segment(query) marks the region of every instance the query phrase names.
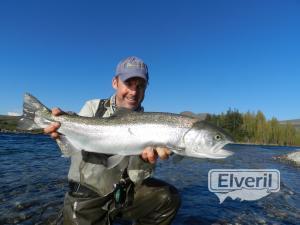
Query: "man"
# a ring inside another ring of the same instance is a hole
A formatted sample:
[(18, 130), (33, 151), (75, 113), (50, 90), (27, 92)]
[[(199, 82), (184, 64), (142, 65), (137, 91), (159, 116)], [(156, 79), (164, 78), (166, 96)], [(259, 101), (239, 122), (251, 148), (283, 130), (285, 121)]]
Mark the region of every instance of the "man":
[[(169, 149), (155, 146), (150, 146), (141, 150), (141, 156), (115, 156), (96, 153), (91, 153), (83, 150), (80, 152), (72, 155), (70, 168), (68, 176), (70, 190), (65, 197), (63, 214), (64, 218), (64, 224), (100, 224), (111, 224), (116, 217), (134, 221), (138, 224), (150, 225), (157, 224), (163, 225), (171, 223), (180, 205), (180, 198), (176, 188), (162, 181), (150, 177), (153, 171), (155, 162), (159, 156), (162, 160), (167, 159), (170, 154)], [(80, 116), (95, 117), (108, 117), (114, 114), (118, 109), (123, 108), (139, 112), (143, 111), (142, 103), (149, 78), (147, 65), (140, 59), (133, 56), (123, 60), (117, 65), (116, 74), (113, 78), (112, 85), (115, 90), (115, 94), (108, 99), (100, 100), (99, 99), (87, 101), (79, 113)], [(55, 139), (60, 137), (57, 131), (60, 125), (55, 123), (44, 129), (44, 132), (51, 135)], [(117, 165), (112, 168), (106, 168), (106, 162), (111, 157), (118, 158)], [(57, 116), (65, 113), (58, 108), (53, 108), (52, 113)]]

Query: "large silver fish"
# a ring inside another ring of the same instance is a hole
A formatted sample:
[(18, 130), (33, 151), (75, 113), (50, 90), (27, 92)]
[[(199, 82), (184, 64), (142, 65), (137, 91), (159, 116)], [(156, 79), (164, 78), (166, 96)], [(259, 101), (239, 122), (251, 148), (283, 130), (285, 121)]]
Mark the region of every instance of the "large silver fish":
[(27, 93), (24, 95), (23, 115), (19, 123), (19, 128), (30, 130), (47, 127), (51, 122), (60, 122), (61, 125), (58, 131), (62, 134), (58, 143), (62, 151), (66, 155), (71, 155), (75, 151), (85, 150), (91, 152), (119, 155), (139, 155), (145, 147), (150, 146), (168, 147), (173, 152), (180, 155), (201, 158), (225, 158), (233, 154), (227, 150), (221, 149), (227, 144), (232, 142), (231, 138), (225, 134), (222, 130), (206, 122), (197, 120), (197, 119), (177, 114), (154, 112), (149, 112), (141, 113), (121, 110), (114, 115), (108, 118), (93, 118), (70, 115), (53, 116), (50, 110), (34, 97)]

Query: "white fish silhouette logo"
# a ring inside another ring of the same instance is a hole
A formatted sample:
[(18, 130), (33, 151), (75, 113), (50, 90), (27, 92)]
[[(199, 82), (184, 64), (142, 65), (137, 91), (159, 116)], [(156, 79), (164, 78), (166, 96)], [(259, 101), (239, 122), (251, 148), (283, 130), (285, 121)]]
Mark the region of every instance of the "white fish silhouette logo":
[(209, 171), (208, 176), (208, 187), (210, 191), (216, 194), (219, 199), (221, 205), (228, 196), (234, 200), (247, 201), (252, 201), (260, 199), (274, 192), (278, 192), (280, 189), (280, 172), (275, 169), (214, 169)]

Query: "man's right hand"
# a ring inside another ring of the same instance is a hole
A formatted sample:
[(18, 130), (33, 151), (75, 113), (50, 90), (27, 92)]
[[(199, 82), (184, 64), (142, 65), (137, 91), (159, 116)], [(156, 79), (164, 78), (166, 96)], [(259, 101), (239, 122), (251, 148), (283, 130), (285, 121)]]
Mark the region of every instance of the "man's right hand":
[(152, 164), (156, 163), (158, 157), (163, 160), (164, 160), (168, 159), (171, 153), (170, 149), (165, 147), (154, 147), (149, 146), (144, 149), (141, 155), (141, 158), (146, 162), (148, 162)]
[[(60, 123), (58, 122), (53, 122), (55, 123), (51, 123), (48, 127), (44, 128), (44, 132), (45, 134), (49, 134), (53, 139), (55, 139), (59, 138), (59, 133), (57, 131), (60, 126)], [(57, 116), (64, 114), (64, 112), (59, 108), (53, 108), (52, 111), (52, 115)]]

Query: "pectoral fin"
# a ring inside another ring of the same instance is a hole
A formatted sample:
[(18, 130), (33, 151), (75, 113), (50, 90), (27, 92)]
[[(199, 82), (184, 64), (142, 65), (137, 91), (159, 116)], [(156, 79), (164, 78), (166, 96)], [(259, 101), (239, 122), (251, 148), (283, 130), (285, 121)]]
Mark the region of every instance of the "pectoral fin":
[(172, 160), (174, 164), (179, 163), (184, 157), (185, 148), (181, 148), (176, 146), (169, 146), (171, 145), (167, 146), (172, 152)]
[(56, 139), (56, 141), (61, 151), (65, 157), (69, 157), (75, 153), (76, 152), (81, 150), (79, 149), (78, 149), (72, 145), (72, 143), (68, 140), (66, 136), (62, 135), (60, 135), (60, 138)]

